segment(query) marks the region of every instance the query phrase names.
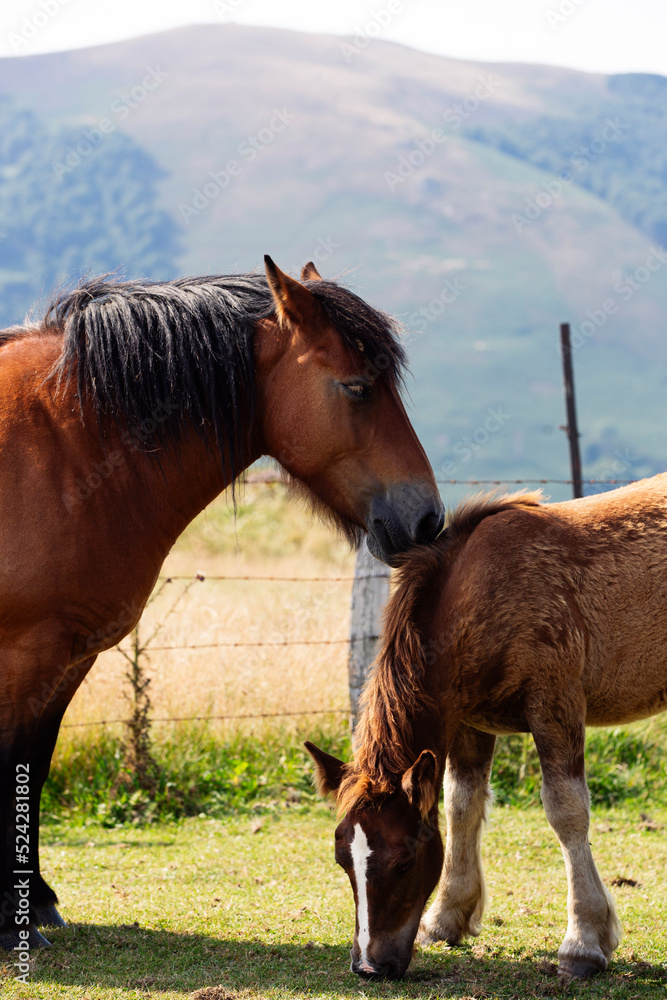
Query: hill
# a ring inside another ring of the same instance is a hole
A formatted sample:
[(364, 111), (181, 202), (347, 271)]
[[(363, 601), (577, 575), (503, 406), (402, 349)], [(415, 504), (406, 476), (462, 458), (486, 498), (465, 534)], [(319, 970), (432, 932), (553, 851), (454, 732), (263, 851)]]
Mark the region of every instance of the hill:
[(411, 385), (415, 424), (441, 478), (568, 477), (557, 324), (568, 319), (573, 327), (585, 475), (632, 479), (667, 467), (667, 449), (661, 430), (667, 372), (667, 339), (662, 335), (667, 296), (667, 143), (667, 81), (660, 77), (592, 75), (550, 67), (480, 64), (441, 58), (376, 40), (363, 47), (355, 40), (225, 24), (193, 27), (87, 50), (0, 60), (2, 207), (0, 250), (1, 321), (12, 322), (57, 280), (117, 266), (153, 277), (253, 269), (266, 251), (293, 273), (311, 257), (327, 276), (340, 276), (370, 301), (401, 316), (407, 328), (414, 380)]

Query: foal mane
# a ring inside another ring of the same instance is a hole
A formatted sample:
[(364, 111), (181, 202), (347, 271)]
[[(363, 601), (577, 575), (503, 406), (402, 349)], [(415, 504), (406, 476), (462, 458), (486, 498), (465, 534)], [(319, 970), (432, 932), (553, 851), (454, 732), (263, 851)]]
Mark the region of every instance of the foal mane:
[(422, 634), (416, 619), (420, 602), (437, 578), (443, 582), (475, 528), (487, 517), (520, 508), (539, 506), (544, 498), (540, 491), (500, 496), (480, 494), (464, 502), (449, 517), (447, 527), (433, 544), (417, 548), (402, 557), (398, 577), (398, 584), (385, 609), (380, 650), (362, 697), (363, 712), (360, 720), (353, 764), (349, 765), (340, 787), (337, 800), (340, 812), (375, 804), (398, 789), (403, 775), (414, 763), (418, 753), (414, 746), (413, 722), (422, 713), (437, 712), (438, 708), (426, 685), (426, 668), (430, 658), (438, 652), (436, 644)]
[[(251, 426), (256, 397), (254, 370), (253, 335), (256, 323), (275, 314), (274, 301), (264, 274), (192, 277), (163, 282), (143, 280), (117, 281), (104, 276), (91, 279), (51, 301), (41, 327), (14, 327), (0, 334), (0, 344), (27, 335), (63, 335), (62, 351), (52, 373), (58, 385), (76, 382), (80, 405), (90, 402), (99, 421), (104, 414), (130, 430), (148, 422), (155, 427), (154, 444), (176, 446), (188, 426), (194, 429), (207, 443), (212, 437), (220, 451), (223, 466), (233, 479), (240, 471), (240, 461)], [(398, 328), (394, 321), (333, 281), (303, 281), (320, 303), (326, 316), (352, 352), (361, 352), (394, 382), (399, 382), (407, 358), (397, 338)]]

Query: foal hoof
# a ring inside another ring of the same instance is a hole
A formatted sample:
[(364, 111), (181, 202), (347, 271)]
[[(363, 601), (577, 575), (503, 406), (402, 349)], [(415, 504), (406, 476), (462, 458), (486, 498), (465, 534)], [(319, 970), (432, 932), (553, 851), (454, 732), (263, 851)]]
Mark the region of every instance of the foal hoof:
[(568, 958), (559, 960), (558, 975), (562, 980), (583, 979), (590, 978), (599, 974), (605, 970), (607, 966), (606, 962), (602, 965), (593, 961), (582, 958)]
[(451, 947), (458, 947), (462, 942), (462, 935), (450, 932), (440, 933), (427, 927), (421, 923), (416, 938), (416, 943), (424, 946), (444, 943)]
[(55, 904), (51, 903), (33, 907), (35, 919), (35, 924), (40, 927), (49, 927), (53, 928), (66, 927), (67, 924), (59, 913)]
[(51, 943), (42, 935), (34, 924), (30, 924), (28, 930), (28, 936), (26, 940), (24, 929), (15, 929), (11, 931), (0, 933), (0, 948), (9, 951), (21, 948), (34, 949), (51, 947)]

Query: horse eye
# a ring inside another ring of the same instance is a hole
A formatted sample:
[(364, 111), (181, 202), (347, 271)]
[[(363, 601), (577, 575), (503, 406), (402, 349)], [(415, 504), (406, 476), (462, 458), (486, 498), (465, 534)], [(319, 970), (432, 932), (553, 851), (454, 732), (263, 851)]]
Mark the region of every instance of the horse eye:
[(397, 867), (397, 875), (404, 875), (411, 871), (414, 866), (415, 862), (416, 861), (412, 860)]
[(341, 383), (341, 386), (345, 394), (352, 400), (356, 402), (368, 402), (371, 397), (371, 387), (366, 383), (359, 382), (357, 383)]

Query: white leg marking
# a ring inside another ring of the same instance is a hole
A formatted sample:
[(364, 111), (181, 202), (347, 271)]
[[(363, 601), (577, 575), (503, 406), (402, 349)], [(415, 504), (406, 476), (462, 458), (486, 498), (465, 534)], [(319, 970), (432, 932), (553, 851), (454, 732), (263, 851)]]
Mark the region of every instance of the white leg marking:
[(369, 848), (367, 838), (360, 824), (356, 823), (354, 835), (351, 845), (351, 852), (353, 863), (357, 893), (358, 944), (361, 950), (361, 962), (367, 962), (367, 949), (370, 942), (367, 885), (366, 878), (367, 862), (372, 852)]

